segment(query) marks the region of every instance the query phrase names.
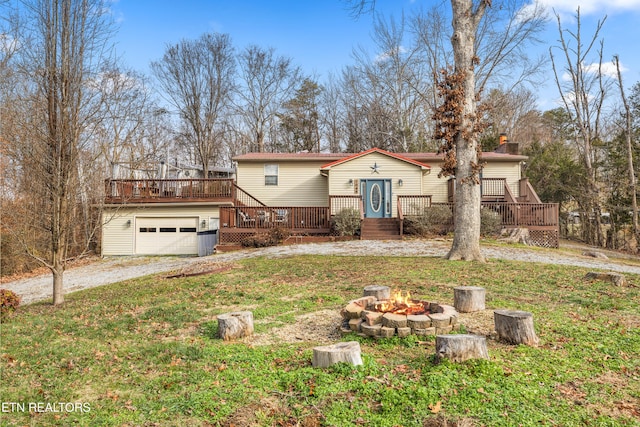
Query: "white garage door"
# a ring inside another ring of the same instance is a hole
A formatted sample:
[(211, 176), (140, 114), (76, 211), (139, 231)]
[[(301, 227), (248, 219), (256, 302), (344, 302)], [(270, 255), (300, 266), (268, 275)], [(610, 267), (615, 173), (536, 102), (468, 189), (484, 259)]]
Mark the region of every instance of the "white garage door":
[(136, 221), (136, 254), (145, 255), (187, 255), (198, 254), (197, 228), (198, 224), (198, 217), (174, 217), (166, 218), (138, 217)]

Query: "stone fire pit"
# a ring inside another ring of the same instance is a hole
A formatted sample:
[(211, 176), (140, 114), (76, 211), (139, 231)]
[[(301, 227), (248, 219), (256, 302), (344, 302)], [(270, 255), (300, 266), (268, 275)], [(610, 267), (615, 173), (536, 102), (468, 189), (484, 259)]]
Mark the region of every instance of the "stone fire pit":
[(373, 295), (367, 295), (369, 287), (365, 288), (365, 296), (351, 301), (347, 304), (341, 312), (342, 319), (341, 332), (345, 334), (354, 332), (363, 336), (374, 337), (392, 337), (396, 335), (400, 337), (405, 337), (411, 334), (421, 336), (446, 334), (452, 331), (457, 322), (458, 314), (454, 307), (447, 305), (421, 300), (405, 300), (395, 308), (388, 308), (389, 302), (389, 292), (387, 287), (376, 286), (377, 293), (373, 291)]

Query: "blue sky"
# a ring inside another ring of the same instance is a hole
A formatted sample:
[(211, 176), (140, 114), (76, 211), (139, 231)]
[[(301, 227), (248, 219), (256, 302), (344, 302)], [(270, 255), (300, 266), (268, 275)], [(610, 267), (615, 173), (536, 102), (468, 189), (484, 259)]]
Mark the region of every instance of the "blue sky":
[[(251, 44), (275, 48), (278, 54), (290, 57), (306, 74), (315, 76), (321, 81), (331, 72), (339, 72), (343, 66), (353, 64), (352, 51), (359, 46), (368, 50), (372, 55), (376, 54), (371, 38), (373, 17), (365, 14), (357, 19), (352, 18), (341, 0), (113, 0), (112, 11), (119, 27), (116, 38), (117, 48), (126, 65), (141, 72), (148, 73), (150, 62), (161, 58), (167, 44), (175, 43), (182, 39), (194, 39), (206, 32), (229, 33), (236, 48), (241, 49)], [(619, 54), (623, 68), (623, 78), (627, 88), (640, 80), (640, 55), (637, 47), (640, 42), (640, 0), (592, 0), (586, 1), (564, 0), (541, 0), (561, 15), (564, 28), (574, 28), (573, 16), (580, 5), (584, 36), (591, 36), (597, 20), (608, 15), (601, 37), (604, 41), (604, 61), (610, 61), (614, 54)], [(426, 0), (377, 0), (376, 11), (388, 16), (400, 17), (403, 12), (409, 15), (414, 10), (435, 4)], [(542, 93), (548, 93), (540, 103), (541, 109), (553, 108), (551, 97), (555, 87), (550, 73), (547, 86), (536, 88)], [(556, 21), (551, 19), (544, 37), (548, 44), (555, 44), (558, 38)], [(541, 52), (546, 53), (549, 46), (540, 46)]]

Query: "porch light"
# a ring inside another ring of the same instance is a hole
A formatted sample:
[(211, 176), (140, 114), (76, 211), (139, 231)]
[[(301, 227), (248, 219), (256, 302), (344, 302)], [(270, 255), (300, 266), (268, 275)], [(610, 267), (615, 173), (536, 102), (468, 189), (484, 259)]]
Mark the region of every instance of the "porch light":
[(398, 186), (402, 187), (403, 185), (403, 181), (404, 180), (400, 179), (398, 181)]
[(131, 227), (132, 222), (130, 219), (126, 221), (126, 225), (127, 227)]
[(206, 221), (204, 218), (201, 222), (201, 228), (205, 228), (206, 226)]
[(348, 183), (349, 185), (353, 185), (353, 181), (354, 183), (353, 179), (349, 179)]

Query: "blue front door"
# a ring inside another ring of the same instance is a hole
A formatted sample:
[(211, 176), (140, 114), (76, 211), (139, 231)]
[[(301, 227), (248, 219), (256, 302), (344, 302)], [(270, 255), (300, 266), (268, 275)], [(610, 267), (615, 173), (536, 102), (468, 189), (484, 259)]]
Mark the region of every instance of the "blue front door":
[(383, 179), (368, 179), (366, 180), (362, 180), (362, 188), (363, 202), (365, 210), (365, 217), (370, 218), (382, 218), (391, 216), (391, 181)]

